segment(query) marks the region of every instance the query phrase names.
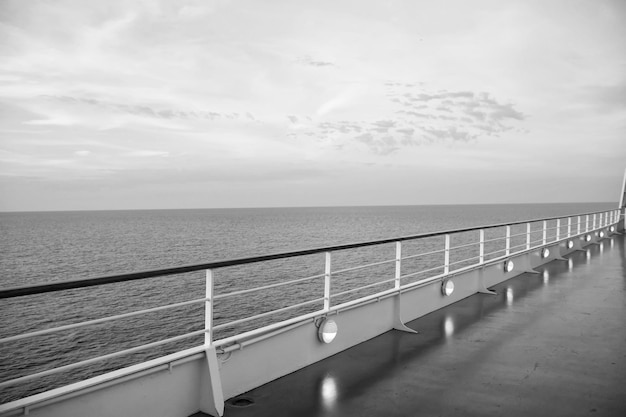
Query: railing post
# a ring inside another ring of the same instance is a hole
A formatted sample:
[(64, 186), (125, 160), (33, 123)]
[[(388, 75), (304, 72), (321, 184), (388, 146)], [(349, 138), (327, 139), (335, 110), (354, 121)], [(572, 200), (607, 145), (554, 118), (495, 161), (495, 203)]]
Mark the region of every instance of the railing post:
[(206, 269), (206, 280), (205, 297), (207, 300), (205, 303), (205, 333), (204, 344), (207, 346), (212, 346), (213, 340), (213, 313), (214, 305), (213, 301), (214, 285), (214, 280), (213, 273), (211, 269)]
[(527, 223), (526, 238), (526, 248), (527, 250), (530, 249), (531, 243), (531, 224), (529, 223)]
[(567, 237), (568, 239), (571, 235), (571, 229), (572, 221), (571, 217), (568, 217), (568, 222)]
[(505, 253), (507, 257), (510, 253), (510, 249), (511, 231), (511, 226), (507, 224), (506, 229), (505, 249)]
[(555, 241), (558, 241), (560, 237), (560, 230), (561, 224), (560, 219), (561, 218), (557, 219), (556, 228), (556, 234)]
[(589, 215), (586, 215), (585, 230), (585, 232), (588, 232), (589, 230)]
[(479, 264), (483, 264), (484, 262), (484, 229), (480, 229), (479, 234)]
[(444, 260), (444, 274), (448, 274), (449, 272), (449, 265), (450, 245), (450, 235), (446, 233), (445, 237), (445, 241)]
[(331, 252), (325, 252), (325, 272), (324, 295), (324, 311), (330, 311), (330, 300), (331, 278)]
[(580, 234), (581, 232), (581, 216), (578, 216), (577, 229), (577, 234)]
[(396, 242), (396, 258), (395, 267), (396, 265), (395, 274), (395, 289), (400, 289), (401, 285), (401, 272), (402, 250), (402, 243), (403, 242), (400, 241)]
[(544, 246), (547, 242), (547, 221), (544, 220), (543, 223), (543, 234), (542, 243)]

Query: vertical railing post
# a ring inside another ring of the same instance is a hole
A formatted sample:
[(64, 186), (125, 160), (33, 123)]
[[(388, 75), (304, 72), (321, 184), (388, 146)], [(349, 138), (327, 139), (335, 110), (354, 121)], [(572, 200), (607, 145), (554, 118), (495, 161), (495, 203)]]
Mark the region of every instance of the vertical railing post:
[(324, 311), (330, 311), (330, 301), (331, 279), (331, 252), (325, 252), (325, 270), (324, 293)]
[(589, 230), (589, 215), (586, 215), (585, 230), (585, 232), (588, 232)]
[(205, 296), (206, 300), (205, 305), (205, 325), (204, 342), (205, 346), (212, 346), (213, 340), (213, 316), (214, 304), (213, 300), (214, 288), (214, 281), (213, 272), (210, 268), (206, 270)]
[(526, 248), (527, 250), (530, 249), (531, 243), (531, 224), (529, 223), (527, 223), (526, 232)]
[(445, 237), (445, 241), (444, 260), (444, 274), (448, 274), (449, 272), (450, 242), (450, 235), (446, 233)]
[(577, 227), (577, 234), (580, 234), (581, 232), (581, 216), (578, 216)]
[(592, 226), (592, 230), (596, 228), (596, 215), (594, 212), (593, 217)]
[(397, 243), (396, 241), (396, 258), (395, 267), (396, 265), (395, 272), (395, 289), (400, 289), (401, 285), (401, 272), (402, 250), (402, 242), (398, 241)]
[(543, 233), (542, 244), (545, 245), (547, 241), (547, 221), (543, 221)]
[(483, 264), (484, 262), (484, 247), (485, 249), (484, 242), (484, 235), (484, 229), (480, 229), (479, 234), (479, 264)]
[(505, 254), (506, 256), (510, 255), (510, 251), (511, 233), (511, 226), (507, 224), (506, 229), (505, 249)]
[(556, 236), (555, 241), (558, 241), (560, 237), (560, 232), (561, 222), (561, 218), (557, 219), (556, 228)]
[(571, 217), (568, 217), (568, 222), (567, 237), (568, 239), (571, 235), (571, 231), (572, 221)]

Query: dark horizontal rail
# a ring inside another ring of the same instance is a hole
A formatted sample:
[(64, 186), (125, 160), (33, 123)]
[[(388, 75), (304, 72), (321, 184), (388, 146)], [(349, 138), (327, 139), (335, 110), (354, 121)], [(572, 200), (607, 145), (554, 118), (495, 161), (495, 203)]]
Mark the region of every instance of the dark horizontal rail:
[(402, 241), (413, 240), (446, 235), (493, 228), (560, 219), (571, 217), (583, 216), (607, 212), (612, 210), (601, 211), (544, 218), (505, 223), (426, 233), (380, 240), (346, 244), (310, 249), (248, 257), (217, 261), (206, 263), (151, 270), (99, 277), (71, 280), (8, 288), (0, 290), (0, 299), (10, 298), (100, 285), (145, 279), (210, 269), (217, 269), (227, 267), (308, 255), (332, 251), (339, 251)]

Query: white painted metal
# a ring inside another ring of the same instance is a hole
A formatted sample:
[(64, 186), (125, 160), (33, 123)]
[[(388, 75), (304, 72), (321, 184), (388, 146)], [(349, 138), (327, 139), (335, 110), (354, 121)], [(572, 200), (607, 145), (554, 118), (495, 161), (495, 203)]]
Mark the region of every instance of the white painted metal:
[(280, 313), (292, 310), (300, 307), (309, 305), (317, 303), (323, 300), (326, 301), (326, 298), (324, 297), (290, 305), (285, 307), (258, 314), (240, 319), (234, 320), (218, 325), (213, 326), (213, 330), (221, 330), (221, 329), (233, 327), (240, 324), (248, 322)]
[(561, 238), (560, 237), (561, 219), (557, 219), (556, 224), (556, 236), (555, 241), (557, 241)]
[(213, 310), (214, 302), (213, 298), (214, 294), (214, 286), (213, 271), (210, 269), (206, 270), (205, 285), (205, 289), (206, 295), (207, 300), (205, 304), (205, 329), (204, 344), (207, 346), (212, 346), (213, 340)]
[[(279, 287), (312, 280), (324, 277), (326, 274), (320, 274), (297, 279), (271, 284), (266, 285), (243, 290), (234, 291), (232, 292), (214, 295), (213, 298), (215, 300), (246, 294)], [(369, 265), (365, 265), (360, 267), (361, 268), (374, 265), (373, 263)], [(345, 272), (346, 270), (342, 271), (336, 271), (335, 274), (338, 272)]]
[(571, 231), (572, 221), (571, 217), (568, 217), (567, 220), (568, 224), (567, 229), (567, 237), (569, 238), (571, 235)]
[(484, 229), (480, 229), (479, 234), (479, 264), (483, 264), (484, 262), (484, 251), (485, 247), (484, 243)]
[(530, 249), (531, 243), (531, 225), (532, 224), (528, 223), (526, 225), (526, 249)]
[(188, 305), (206, 302), (209, 298), (202, 298), (158, 307), (131, 312), (82, 322), (35, 331), (16, 335), (0, 339), (0, 344), (2, 343), (11, 342), (27, 338), (64, 331), (70, 330), (91, 325), (99, 324), (111, 321), (132, 317), (149, 313), (156, 312)]
[(325, 252), (325, 271), (324, 294), (324, 311), (329, 311), (331, 306), (330, 302), (331, 280), (331, 252)]
[[(338, 274), (357, 270), (389, 263), (396, 262), (395, 258), (390, 260), (386, 260), (367, 264), (357, 266), (333, 271), (332, 274), (334, 276), (338, 275)], [(326, 275), (322, 274), (319, 276), (322, 277)]]
[(449, 272), (449, 268), (450, 248), (450, 235), (446, 233), (445, 238), (444, 261), (444, 274), (448, 274)]
[(401, 271), (402, 255), (402, 242), (398, 241), (396, 243), (395, 276), (395, 283), (394, 287), (399, 290), (401, 286), (401, 279), (402, 275)]
[(505, 250), (505, 255), (509, 255), (510, 253), (511, 233), (511, 226), (506, 225), (506, 231)]
[(437, 250), (428, 252), (415, 254), (406, 256), (403, 257), (404, 260), (420, 257), (421, 257), (433, 254), (441, 253), (445, 251), (445, 249), (441, 249)]

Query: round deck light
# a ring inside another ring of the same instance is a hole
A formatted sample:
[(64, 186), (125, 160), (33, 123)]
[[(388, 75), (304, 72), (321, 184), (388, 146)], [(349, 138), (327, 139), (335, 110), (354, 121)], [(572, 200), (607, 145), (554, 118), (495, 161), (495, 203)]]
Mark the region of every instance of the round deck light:
[(585, 236), (585, 241), (587, 242), (591, 241), (591, 235), (589, 234)]
[(547, 248), (543, 248), (541, 251), (541, 257), (543, 258), (547, 258), (550, 254), (550, 250)]
[(604, 231), (600, 231), (599, 233), (599, 237), (602, 238), (604, 238), (605, 235)]
[(442, 282), (441, 290), (443, 295), (445, 296), (449, 296), (454, 292), (454, 288), (455, 286), (453, 281), (449, 279), (447, 279)]
[(335, 338), (338, 332), (338, 327), (335, 321), (331, 319), (324, 318), (319, 327), (318, 333), (318, 337), (321, 342), (328, 344), (332, 342)]
[(511, 272), (514, 268), (514, 264), (512, 260), (506, 260), (504, 263), (504, 271), (507, 272)]
[(571, 240), (570, 239), (567, 243), (567, 247), (568, 249), (572, 249), (574, 245), (574, 242)]
[(612, 233), (616, 232), (615, 231), (615, 226), (610, 226), (609, 231)]

